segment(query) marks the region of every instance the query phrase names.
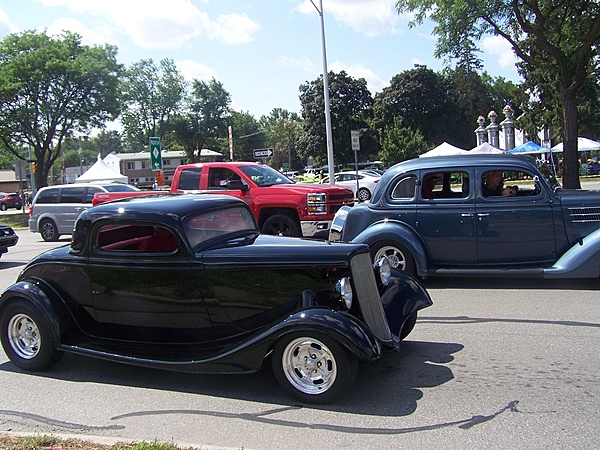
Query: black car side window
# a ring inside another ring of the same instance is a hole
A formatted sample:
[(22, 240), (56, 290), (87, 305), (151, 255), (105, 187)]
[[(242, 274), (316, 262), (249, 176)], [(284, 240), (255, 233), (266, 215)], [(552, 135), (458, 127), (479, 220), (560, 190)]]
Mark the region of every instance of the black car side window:
[(391, 197), (394, 199), (411, 199), (415, 197), (416, 176), (410, 175), (399, 180), (393, 189)]

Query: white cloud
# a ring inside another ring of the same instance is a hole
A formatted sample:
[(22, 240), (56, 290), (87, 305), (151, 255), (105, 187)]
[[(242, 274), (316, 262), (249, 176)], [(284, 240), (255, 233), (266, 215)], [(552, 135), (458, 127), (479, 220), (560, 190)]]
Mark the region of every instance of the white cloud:
[[(366, 38), (371, 38), (382, 35), (397, 34), (401, 32), (397, 28), (401, 18), (396, 11), (394, 7), (394, 2), (387, 0), (328, 0), (322, 5), (325, 12), (324, 19), (326, 23), (329, 15), (333, 16), (334, 20), (347, 26), (354, 31), (363, 34)], [(306, 0), (296, 8), (298, 12), (305, 14), (318, 13), (310, 0)], [(316, 0), (313, 0), (318, 7)]]
[(213, 78), (217, 79), (217, 72), (213, 69), (201, 63), (191, 60), (182, 60), (176, 62), (176, 65), (185, 79), (190, 80), (196, 79), (206, 81), (210, 80)]
[(373, 93), (380, 91), (384, 87), (388, 84), (378, 76), (371, 70), (359, 64), (347, 65), (344, 63), (337, 61), (328, 67), (328, 71), (339, 72), (343, 70), (349, 75), (354, 78), (363, 78), (367, 81), (368, 89)]
[(496, 64), (503, 69), (512, 69), (516, 72), (515, 64), (517, 63), (518, 59), (514, 53), (511, 45), (503, 38), (499, 36), (494, 36), (490, 37), (487, 37), (482, 40), (481, 46), (483, 51), (488, 54), (496, 56)]
[(216, 20), (210, 18), (206, 12), (200, 10), (189, 0), (106, 0), (38, 0), (46, 6), (65, 6), (75, 13), (91, 15), (107, 21), (115, 30), (130, 36), (136, 45), (149, 49), (173, 49), (182, 47), (194, 37), (204, 35), (209, 39), (231, 44), (251, 42), (260, 26), (243, 14), (220, 15)]
[(2, 37), (15, 32), (19, 31), (17, 26), (12, 23), (9, 17), (0, 6), (0, 37)]
[(104, 33), (93, 30), (89, 28), (77, 20), (70, 18), (63, 18), (55, 21), (47, 28), (47, 34), (53, 36), (60, 35), (65, 31), (70, 31), (79, 34), (82, 38), (82, 44), (91, 46), (96, 45), (102, 46), (107, 43), (114, 45), (118, 45), (117, 41), (108, 30)]
[(314, 63), (308, 58), (298, 59), (287, 57), (279, 57), (279, 64), (284, 67), (287, 68), (295, 69), (312, 74), (318, 73), (322, 73), (322, 66), (318, 66)]

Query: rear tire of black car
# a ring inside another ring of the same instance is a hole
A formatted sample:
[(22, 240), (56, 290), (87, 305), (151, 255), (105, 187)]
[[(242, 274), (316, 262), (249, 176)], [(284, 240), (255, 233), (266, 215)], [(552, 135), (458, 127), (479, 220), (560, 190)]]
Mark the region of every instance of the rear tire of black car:
[(402, 244), (392, 241), (380, 241), (371, 246), (371, 254), (374, 262), (384, 256), (388, 256), (392, 263), (392, 268), (402, 271), (412, 276), (416, 275), (415, 263), (412, 255), (408, 249)]
[(63, 352), (57, 349), (49, 320), (33, 305), (23, 300), (16, 300), (5, 307), (0, 318), (0, 339), (5, 353), (14, 365), (24, 370), (31, 371), (43, 371), (55, 365), (63, 356)]
[(40, 233), (44, 241), (49, 242), (54, 242), (58, 240), (60, 235), (59, 236), (58, 230), (56, 225), (51, 219), (45, 219), (40, 222), (39, 230), (40, 228)]
[(293, 237), (300, 237), (302, 236), (300, 228), (297, 222), (290, 216), (283, 214), (277, 214), (268, 218), (264, 223), (261, 229), (262, 234)]
[(334, 339), (319, 332), (295, 332), (282, 337), (275, 345), (272, 357), (272, 363), (273, 371), (277, 380), (283, 389), (292, 396), (305, 403), (322, 404), (329, 402), (350, 388), (356, 377), (358, 366), (358, 359)]
[(411, 333), (415, 326), (417, 321), (417, 312), (414, 312), (411, 316), (407, 318), (401, 330), (400, 336), (400, 340), (403, 340)]

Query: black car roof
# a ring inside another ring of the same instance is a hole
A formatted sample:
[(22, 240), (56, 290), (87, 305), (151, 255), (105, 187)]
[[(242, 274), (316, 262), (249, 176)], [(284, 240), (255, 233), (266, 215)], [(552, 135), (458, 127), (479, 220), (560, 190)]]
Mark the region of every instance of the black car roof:
[(79, 218), (93, 221), (102, 217), (111, 216), (123, 218), (129, 218), (146, 219), (151, 217), (157, 220), (162, 216), (169, 217), (169, 221), (179, 221), (190, 215), (196, 214), (200, 212), (230, 206), (247, 206), (243, 200), (227, 195), (199, 194), (156, 194), (152, 195), (127, 198), (119, 201), (104, 203), (93, 207), (83, 212)]

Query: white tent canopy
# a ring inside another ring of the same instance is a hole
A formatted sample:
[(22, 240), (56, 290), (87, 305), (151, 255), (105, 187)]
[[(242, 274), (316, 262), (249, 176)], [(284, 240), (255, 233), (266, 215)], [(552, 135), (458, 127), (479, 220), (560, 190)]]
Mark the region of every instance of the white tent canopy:
[(449, 156), (464, 154), (468, 154), (468, 151), (454, 146), (444, 141), (443, 143), (431, 150), (423, 154), (419, 155), (419, 157)]
[[(600, 150), (600, 142), (595, 141), (588, 138), (582, 137), (578, 137), (577, 139), (578, 151), (585, 151)], [(552, 152), (563, 152), (563, 144), (562, 142), (552, 147)]]
[(96, 163), (87, 171), (76, 179), (76, 182), (86, 182), (105, 181), (110, 182), (114, 181), (116, 182), (127, 183), (128, 181), (127, 177), (114, 170), (106, 165), (99, 155), (98, 155)]
[(467, 153), (472, 154), (500, 154), (505, 153), (504, 151), (492, 145), (487, 142), (484, 142), (478, 146), (467, 152)]

